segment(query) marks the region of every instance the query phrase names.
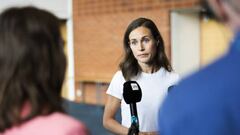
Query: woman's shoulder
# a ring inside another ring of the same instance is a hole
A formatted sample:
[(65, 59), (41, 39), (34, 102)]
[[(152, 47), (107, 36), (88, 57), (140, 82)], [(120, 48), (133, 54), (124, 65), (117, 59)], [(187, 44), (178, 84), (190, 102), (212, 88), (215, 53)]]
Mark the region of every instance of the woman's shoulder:
[(164, 74), (166, 78), (168, 78), (173, 81), (177, 83), (180, 79), (180, 78), (179, 74), (174, 71), (168, 71), (165, 69), (163, 69), (163, 74)]
[(48, 134), (69, 135), (87, 135), (87, 129), (84, 124), (77, 120), (65, 114), (57, 112), (44, 116), (38, 116), (20, 125), (21, 126), (14, 127), (7, 131), (6, 132), (4, 135), (39, 135)]
[[(53, 113), (51, 117), (52, 117), (52, 122), (57, 124), (58, 128), (59, 127), (65, 127), (62, 129), (64, 130), (64, 128), (65, 128), (66, 131), (71, 132), (73, 133), (68, 135), (76, 135), (74, 134), (79, 135), (86, 135), (88, 131), (87, 130), (86, 126), (80, 121), (66, 114), (57, 112), (55, 113)], [(75, 131), (79, 132), (78, 134), (74, 133)]]
[(119, 70), (115, 72), (114, 76), (120, 76), (118, 77), (123, 76), (122, 72), (123, 71)]
[(116, 74), (114, 74), (112, 79), (115, 80), (125, 80), (123, 76), (123, 74), (121, 70), (119, 70), (114, 73)]
[(179, 74), (174, 71), (170, 71), (172, 72), (169, 72), (169, 74), (171, 77), (176, 79), (179, 80), (180, 78)]
[(159, 69), (166, 75), (170, 76), (174, 76), (177, 77), (178, 76), (179, 78), (179, 74), (174, 71), (175, 70), (169, 71), (167, 69), (163, 68)]
[[(46, 117), (49, 117), (45, 119), (49, 119), (46, 121), (51, 121), (55, 123), (62, 124), (62, 123), (66, 125), (68, 124), (70, 125), (74, 125), (83, 126), (83, 124), (78, 120), (77, 120), (74, 118), (66, 114), (58, 112), (56, 112), (52, 114)], [(44, 118), (45, 117), (41, 118), (44, 119)]]

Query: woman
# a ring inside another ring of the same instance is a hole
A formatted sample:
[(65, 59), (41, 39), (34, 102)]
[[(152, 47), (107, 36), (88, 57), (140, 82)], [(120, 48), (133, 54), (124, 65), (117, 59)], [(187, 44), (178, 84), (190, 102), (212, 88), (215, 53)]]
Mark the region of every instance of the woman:
[[(117, 134), (128, 134), (131, 124), (131, 116), (129, 106), (123, 99), (122, 92), (123, 94), (123, 85), (125, 81), (133, 80), (138, 82), (142, 90), (142, 97), (141, 101), (137, 103), (137, 108), (139, 121), (139, 125), (140, 135), (156, 135), (158, 130), (157, 127), (157, 114), (163, 99), (167, 93), (169, 87), (174, 85), (178, 82), (179, 78), (177, 74), (172, 71), (172, 68), (166, 56), (164, 49), (164, 45), (163, 40), (154, 22), (149, 19), (145, 18), (138, 18), (131, 23), (128, 27), (125, 33), (124, 38), (124, 46), (125, 56), (123, 60), (119, 65), (120, 69), (114, 76), (111, 82), (107, 91), (108, 97), (104, 112), (103, 120), (103, 124), (105, 128)], [(122, 123), (117, 122), (114, 117), (119, 107), (121, 108)]]
[(9, 8), (0, 15), (0, 85), (0, 134), (3, 135), (86, 135), (87, 133), (85, 126), (81, 123), (63, 113), (63, 110), (61, 100), (61, 90), (64, 79), (66, 68), (66, 60), (63, 48), (63, 42), (60, 31), (60, 22), (52, 13), (32, 7), (23, 7), (21, 8)]

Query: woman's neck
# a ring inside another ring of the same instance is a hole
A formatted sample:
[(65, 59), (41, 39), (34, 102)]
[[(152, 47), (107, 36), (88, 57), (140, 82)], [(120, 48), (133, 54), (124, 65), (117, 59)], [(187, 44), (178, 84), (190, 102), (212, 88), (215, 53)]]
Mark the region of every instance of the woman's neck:
[(153, 73), (157, 71), (157, 70), (154, 66), (146, 64), (140, 64), (140, 66), (142, 70), (142, 72), (149, 73)]

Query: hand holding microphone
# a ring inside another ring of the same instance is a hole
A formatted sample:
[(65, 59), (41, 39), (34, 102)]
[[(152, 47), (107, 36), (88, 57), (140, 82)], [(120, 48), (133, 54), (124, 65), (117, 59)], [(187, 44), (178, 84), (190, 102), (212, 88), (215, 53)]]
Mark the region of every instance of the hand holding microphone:
[(129, 135), (138, 135), (139, 131), (139, 126), (133, 123), (132, 123), (129, 129), (128, 134)]
[(136, 81), (128, 81), (124, 83), (123, 90), (123, 97), (126, 103), (130, 105), (131, 117), (131, 126), (129, 130), (128, 135), (138, 135), (139, 131), (139, 124), (137, 110), (136, 103), (140, 101), (141, 101), (142, 95), (141, 89), (139, 85)]

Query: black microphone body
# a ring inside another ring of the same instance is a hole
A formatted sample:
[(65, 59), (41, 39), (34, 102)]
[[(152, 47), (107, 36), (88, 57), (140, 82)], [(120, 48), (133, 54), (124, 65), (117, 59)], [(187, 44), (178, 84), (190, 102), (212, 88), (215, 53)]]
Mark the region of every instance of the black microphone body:
[(141, 101), (142, 95), (141, 89), (139, 85), (136, 81), (128, 81), (124, 83), (123, 92), (123, 96), (126, 103), (130, 105), (131, 119), (131, 125), (130, 130), (128, 134), (129, 135), (138, 135), (139, 129), (139, 123), (138, 119), (137, 108), (136, 103)]
[(136, 116), (137, 117), (138, 116), (137, 111), (136, 103), (132, 103), (128, 104), (130, 105), (131, 116)]

